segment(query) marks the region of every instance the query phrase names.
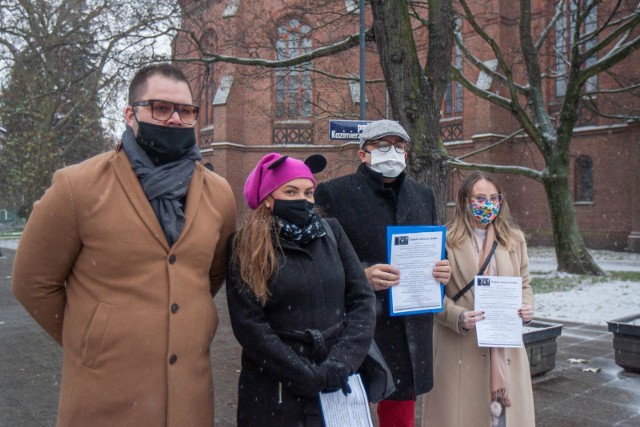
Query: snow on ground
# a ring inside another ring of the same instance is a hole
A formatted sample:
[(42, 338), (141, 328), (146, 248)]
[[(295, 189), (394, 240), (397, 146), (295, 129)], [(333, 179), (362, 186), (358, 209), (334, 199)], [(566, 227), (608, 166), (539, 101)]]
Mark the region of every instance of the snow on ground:
[[(640, 271), (640, 253), (620, 252), (601, 250), (589, 250), (595, 261), (606, 271)], [(530, 265), (528, 269), (532, 272), (550, 272), (557, 270), (557, 264), (555, 252), (552, 247), (528, 247)]]
[[(611, 280), (600, 283), (591, 283), (581, 284), (567, 291), (535, 294), (535, 317), (540, 319), (566, 321), (598, 325), (607, 325), (605, 321), (640, 313), (640, 282), (622, 281)], [(589, 251), (595, 260), (604, 271), (640, 271), (640, 253), (619, 252), (600, 250)], [(533, 275), (555, 271), (557, 267), (554, 249), (550, 247), (529, 247), (530, 271)]]
[(598, 325), (607, 325), (605, 321), (640, 313), (640, 282), (612, 281), (603, 283), (580, 285), (568, 291), (535, 294), (535, 317), (540, 319), (565, 321)]
[[(565, 321), (598, 325), (607, 325), (605, 321), (640, 313), (640, 282), (620, 281), (606, 281), (602, 283), (591, 283), (578, 285), (569, 291), (536, 294), (536, 309), (535, 318), (549, 320)], [(606, 271), (640, 271), (640, 253), (619, 252), (599, 250), (592, 250), (591, 254), (599, 265)], [(529, 247), (530, 271), (535, 275), (554, 272), (557, 267), (554, 249), (549, 247)], [(0, 240), (0, 248), (16, 249), (18, 245), (18, 240)]]

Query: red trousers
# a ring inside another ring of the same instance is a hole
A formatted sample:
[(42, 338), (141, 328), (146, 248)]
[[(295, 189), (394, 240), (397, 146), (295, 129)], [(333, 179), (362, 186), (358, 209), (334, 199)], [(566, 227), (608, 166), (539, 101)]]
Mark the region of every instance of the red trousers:
[(415, 427), (415, 400), (398, 401), (394, 400), (382, 400), (377, 405), (377, 411), (380, 427)]

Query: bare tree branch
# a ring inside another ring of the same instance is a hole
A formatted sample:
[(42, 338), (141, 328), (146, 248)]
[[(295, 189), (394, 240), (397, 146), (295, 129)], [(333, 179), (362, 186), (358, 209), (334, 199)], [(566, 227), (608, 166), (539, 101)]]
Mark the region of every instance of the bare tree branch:
[(640, 43), (640, 38), (638, 36), (627, 42), (624, 42), (640, 22), (640, 3), (632, 14), (625, 18), (625, 22), (612, 30), (607, 36), (593, 46), (582, 53), (577, 55), (576, 62), (579, 66), (585, 63), (588, 58), (595, 57), (618, 38), (621, 38), (611, 50), (585, 71), (585, 80), (591, 76), (603, 71), (608, 68), (614, 63), (623, 59), (636, 49)]
[(640, 107), (638, 107), (633, 110), (628, 111), (624, 114), (613, 114), (605, 113), (598, 108), (596, 104), (593, 96), (585, 96), (581, 105), (585, 108), (592, 113), (600, 117), (622, 121), (640, 121)]
[[(616, 0), (617, 2), (615, 6), (610, 11), (606, 21), (600, 25), (597, 25), (593, 31), (584, 33), (579, 35), (576, 44), (583, 45), (589, 41), (595, 40), (606, 30), (611, 27), (618, 27), (620, 23), (627, 19), (626, 17), (621, 19), (615, 20), (613, 19), (622, 4), (622, 0)], [(602, 4), (603, 0), (594, 0), (589, 2), (588, 7), (582, 10), (575, 11), (578, 15), (580, 24), (585, 23), (588, 16), (596, 11), (598, 6)]]
[(562, 16), (563, 18), (563, 13), (562, 9), (558, 9), (553, 17), (545, 27), (538, 38), (537, 42), (535, 44), (535, 52), (538, 53), (542, 47), (542, 45), (546, 42), (549, 35), (552, 29), (554, 29), (557, 22)]
[(483, 152), (488, 151), (500, 145), (513, 139), (518, 136), (522, 136), (524, 133), (523, 129), (519, 129), (498, 141), (485, 147), (473, 151), (465, 154), (461, 156), (456, 157), (456, 159), (461, 160), (470, 157), (474, 156)]
[(595, 96), (599, 94), (612, 94), (629, 93), (635, 91), (636, 89), (640, 89), (640, 83), (634, 84), (629, 86), (612, 89), (600, 89), (589, 91), (584, 93), (585, 96), (591, 97)]
[(533, 41), (531, 23), (531, 0), (520, 0), (520, 17), (519, 30), (522, 53), (527, 74), (527, 79), (529, 83), (529, 89), (527, 93), (527, 100), (535, 118), (535, 127), (536, 131), (534, 136), (532, 129), (533, 122), (525, 126), (529, 128), (529, 133), (539, 147), (544, 150), (548, 150), (548, 146), (543, 139), (538, 136), (539, 133), (553, 134), (554, 130), (554, 126), (546, 110), (547, 106), (544, 97), (539, 57), (538, 52), (534, 46)]
[(512, 109), (512, 101), (491, 91), (482, 89), (478, 87), (473, 83), (458, 69), (452, 65), (450, 69), (454, 79), (459, 82), (468, 90), (474, 94), (495, 104), (500, 106), (505, 109), (510, 110)]
[[(293, 66), (302, 64), (313, 60), (330, 56), (349, 50), (359, 45), (359, 34), (354, 34), (340, 41), (328, 46), (324, 46), (302, 55), (293, 58), (282, 60), (270, 60), (259, 58), (241, 58), (232, 56), (217, 54), (210, 52), (200, 52), (205, 56), (192, 58), (176, 58), (177, 62), (192, 62), (210, 63), (221, 62), (249, 66), (256, 66), (268, 68), (280, 68)], [(364, 35), (370, 39), (373, 35), (373, 29), (369, 28)], [(193, 38), (196, 36), (190, 34)]]
[(450, 158), (447, 160), (450, 167), (466, 170), (480, 170), (493, 173), (516, 174), (525, 176), (541, 182), (546, 172), (541, 172), (530, 168), (519, 166), (510, 166), (476, 163), (471, 163), (462, 161), (455, 158)]
[[(456, 44), (461, 50), (464, 56), (478, 69), (494, 79), (504, 84), (508, 84), (506, 76), (490, 68), (481, 60), (474, 55), (466, 45), (463, 40), (461, 36), (460, 32), (454, 32), (454, 40)], [(524, 95), (525, 92), (525, 88), (519, 85), (518, 88)]]
[(511, 72), (511, 68), (507, 63), (500, 48), (494, 39), (487, 33), (484, 30), (477, 22), (466, 0), (458, 0), (463, 8), (465, 13), (465, 18), (476, 32), (491, 48), (498, 63), (499, 68), (503, 71), (506, 85), (512, 93), (512, 100), (518, 88), (515, 86)]

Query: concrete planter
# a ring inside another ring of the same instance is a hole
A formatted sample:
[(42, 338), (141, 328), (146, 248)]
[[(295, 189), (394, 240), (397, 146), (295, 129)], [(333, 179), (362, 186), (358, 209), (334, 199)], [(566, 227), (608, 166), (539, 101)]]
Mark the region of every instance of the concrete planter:
[(615, 354), (615, 363), (628, 371), (633, 372), (640, 373), (640, 313), (634, 315), (608, 321), (608, 330), (614, 334), (613, 343)]
[(561, 335), (562, 324), (534, 320), (529, 325), (524, 326), (523, 335), (523, 342), (525, 346), (529, 360), (531, 376), (534, 377), (542, 375), (555, 367), (555, 359), (557, 351), (557, 347), (556, 338)]

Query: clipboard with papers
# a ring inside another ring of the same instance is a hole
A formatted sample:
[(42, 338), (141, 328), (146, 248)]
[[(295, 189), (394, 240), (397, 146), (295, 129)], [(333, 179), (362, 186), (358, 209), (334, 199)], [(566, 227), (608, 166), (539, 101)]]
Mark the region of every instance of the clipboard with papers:
[(444, 285), (436, 281), (433, 276), (433, 271), (436, 261), (444, 259), (445, 254), (446, 232), (446, 226), (387, 226), (388, 263), (400, 270), (400, 283), (390, 288), (389, 294), (390, 316), (410, 315), (433, 312), (439, 312), (443, 310)]

